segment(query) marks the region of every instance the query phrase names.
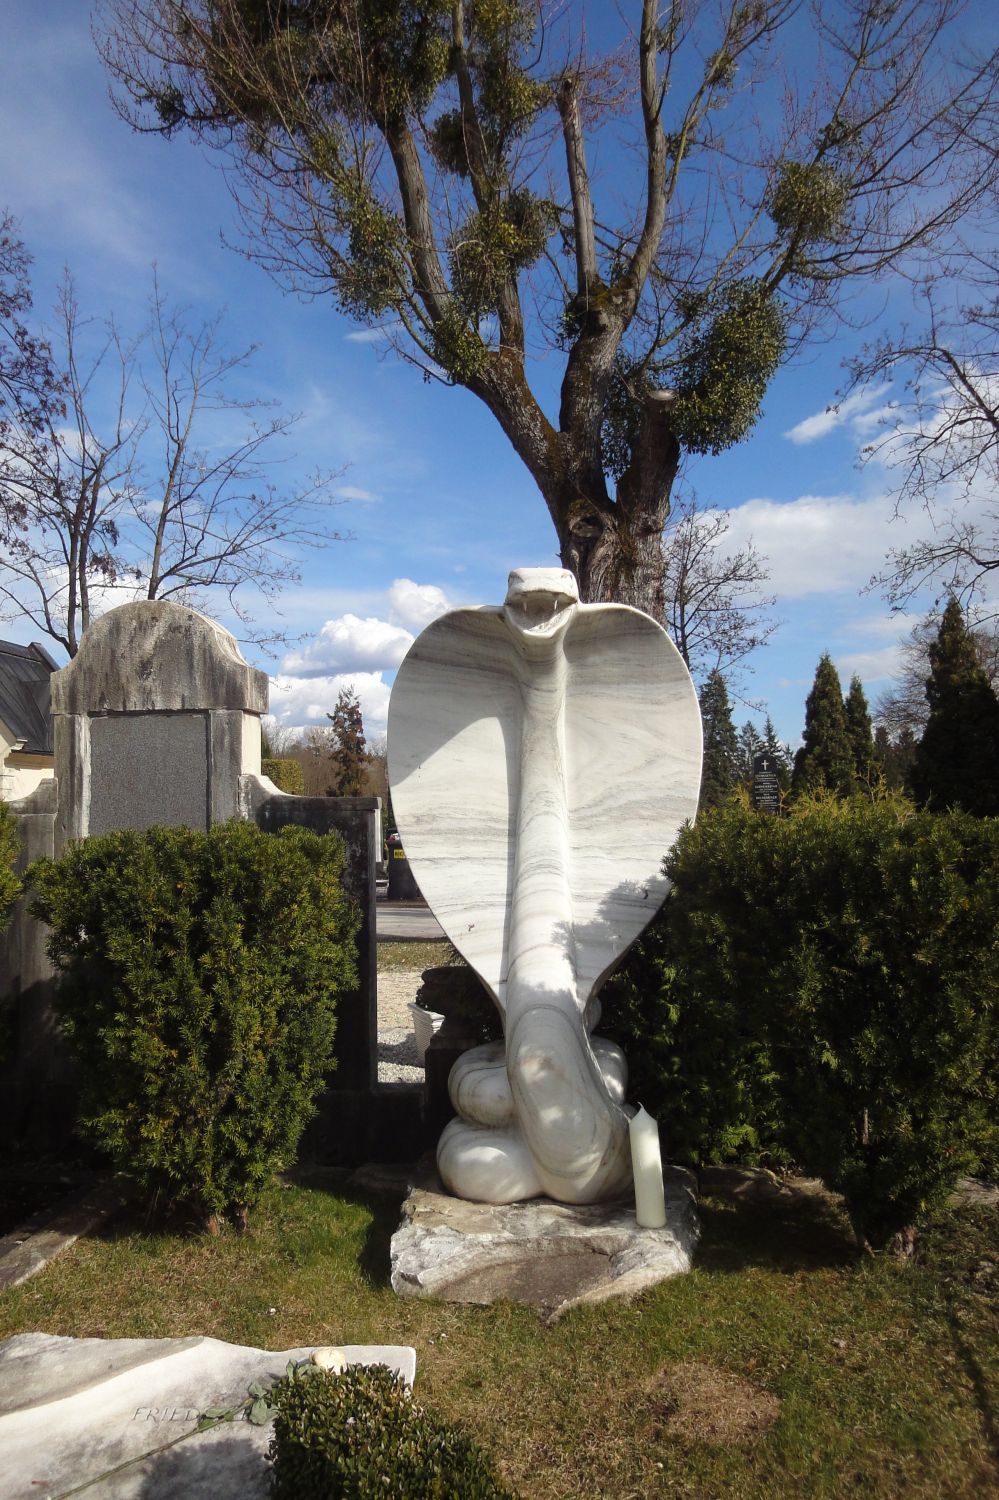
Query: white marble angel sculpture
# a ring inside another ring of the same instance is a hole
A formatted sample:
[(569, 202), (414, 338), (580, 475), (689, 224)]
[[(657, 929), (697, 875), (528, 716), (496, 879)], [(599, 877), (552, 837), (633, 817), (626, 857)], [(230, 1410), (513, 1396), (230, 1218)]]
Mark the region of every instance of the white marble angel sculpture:
[(398, 826), (419, 887), (453, 943), (485, 982), (503, 1018), (504, 1040), (467, 1051), (452, 1069), (448, 1088), (457, 1114), (441, 1135), (437, 1159), (442, 1181), (455, 1196), (502, 1204), (544, 1195), (564, 1203), (591, 1203), (619, 1195), (631, 1184), (625, 1058), (613, 1043), (593, 1037), (600, 984), (661, 905), (667, 889), (661, 865), (682, 824), (695, 814), (701, 767), (701, 725), (696, 696), (684, 663), (666, 633), (649, 616), (625, 606), (580, 604), (574, 576), (557, 568), (514, 570), (503, 607), (458, 609), (433, 622), (417, 639), (396, 675), (389, 713), (389, 775)]

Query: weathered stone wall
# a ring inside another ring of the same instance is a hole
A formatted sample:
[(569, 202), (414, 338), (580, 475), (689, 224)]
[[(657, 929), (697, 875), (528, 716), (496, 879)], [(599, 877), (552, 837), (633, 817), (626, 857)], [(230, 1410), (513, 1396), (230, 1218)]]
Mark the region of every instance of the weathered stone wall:
[[(73, 1095), (65, 1053), (60, 1050), (52, 1004), (54, 985), (53, 968), (46, 951), (46, 928), (28, 913), (29, 896), (22, 896), (14, 905), (8, 926), (0, 936), (0, 993), (13, 1010), (15, 1049), (0, 1068), (0, 1140), (20, 1141), (42, 1150), (67, 1137), (72, 1121)], [(27, 797), (11, 804), (21, 840), (21, 849), (15, 868), (20, 875), (33, 860), (53, 855), (56, 812), (56, 783), (51, 777)]]
[(348, 892), (361, 908), (361, 924), (358, 935), (359, 986), (356, 995), (340, 997), (336, 1041), (338, 1066), (329, 1079), (318, 1114), (303, 1139), (301, 1155), (306, 1159), (333, 1165), (353, 1166), (365, 1161), (402, 1161), (416, 1158), (423, 1148), (422, 1092), (418, 1085), (379, 1085), (377, 1078), (377, 962), (375, 866), (381, 851), (380, 803), (377, 797), (305, 797), (281, 793), (269, 780), (249, 775), (241, 783), (241, 814), (271, 833), (291, 823), (321, 834), (336, 831), (344, 840), (347, 858), (345, 881)]

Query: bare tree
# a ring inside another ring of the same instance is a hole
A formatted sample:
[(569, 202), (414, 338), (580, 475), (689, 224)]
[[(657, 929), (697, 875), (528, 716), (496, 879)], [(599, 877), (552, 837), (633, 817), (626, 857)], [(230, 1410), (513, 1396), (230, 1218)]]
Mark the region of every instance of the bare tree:
[[(5, 618), (25, 617), (74, 657), (90, 620), (95, 599), (130, 579), (134, 586), (139, 576), (119, 551), (121, 521), (137, 500), (138, 446), (145, 426), (141, 416), (129, 415), (129, 398), (134, 376), (134, 348), (123, 345), (115, 328), (108, 327), (88, 360), (81, 361), (79, 312), (71, 281), (62, 284), (57, 311), (62, 337), (66, 408), (64, 420), (58, 411), (47, 410), (39, 422), (12, 422), (2, 438), (5, 487), (20, 522), (0, 542), (0, 598)], [(100, 431), (91, 418), (91, 411), (100, 407)]]
[[(899, 512), (916, 503), (926, 512), (927, 535), (909, 546), (892, 550), (885, 567), (872, 581), (896, 608), (906, 605), (927, 586), (935, 587), (940, 597), (953, 594), (969, 604), (993, 596), (990, 613), (998, 609), (991, 584), (999, 569), (999, 299), (970, 304), (941, 277), (924, 284), (919, 292), (926, 316), (919, 327), (878, 343), (852, 365), (852, 386), (902, 376), (903, 388), (880, 437), (866, 448), (864, 456), (881, 460), (898, 476), (896, 507)], [(993, 289), (999, 280), (999, 259), (978, 264)]]
[(729, 686), (746, 656), (769, 639), (779, 623), (766, 615), (775, 602), (774, 596), (761, 592), (768, 578), (765, 559), (757, 552), (751, 540), (737, 552), (725, 552), (723, 545), (730, 525), (726, 513), (718, 510), (700, 511), (695, 495), (688, 493), (674, 509), (664, 532), (666, 624), (689, 670), (702, 680), (714, 669), (723, 674)]
[[(580, 11), (566, 6), (546, 25), (532, 0), (431, 0), (397, 7), (360, 0), (102, 0), (103, 53), (120, 86), (119, 107), (138, 128), (169, 134), (187, 128), (222, 151), (256, 258), (286, 282), (332, 296), (343, 311), (387, 332), (399, 351), (430, 375), (473, 392), (488, 408), (537, 483), (584, 600), (618, 598), (664, 616), (662, 533), (683, 454), (718, 453), (749, 433), (773, 373), (837, 306), (844, 286), (950, 250), (955, 226), (975, 210), (999, 166), (985, 145), (996, 123), (997, 55), (956, 58), (961, 0), (840, 0), (806, 9), (799, 0), (643, 1), (634, 31), (623, 18), (620, 48), (591, 57)], [(537, 354), (564, 361), (557, 412), (548, 412), (529, 382)], [(614, 167), (602, 177), (592, 170), (594, 138)]]
[[(148, 326), (127, 342), (112, 321), (100, 326), (81, 320), (73, 285), (66, 277), (57, 309), (67, 413), (49, 407), (34, 420), (12, 420), (0, 435), (0, 459), (6, 492), (21, 523), (0, 540), (0, 596), (8, 616), (25, 616), (73, 656), (91, 619), (110, 603), (132, 598), (177, 599), (193, 606), (218, 606), (221, 596), (244, 624), (252, 619), (253, 596), (268, 606), (269, 629), (251, 634), (260, 642), (282, 638), (273, 625), (273, 603), (282, 587), (299, 579), (299, 551), (344, 539), (328, 527), (331, 476), (316, 475), (302, 486), (280, 490), (269, 478), (269, 443), (291, 431), (295, 417), (266, 415), (264, 402), (238, 399), (227, 390), (226, 379), (249, 364), (254, 348), (231, 354), (221, 343), (219, 318), (188, 330), (182, 312), (168, 308), (154, 279)], [(221, 413), (241, 420), (242, 436), (219, 443), (209, 429)]]
[(23, 525), (25, 518), (17, 497), (9, 491), (5, 444), (11, 430), (42, 431), (50, 420), (56, 420), (65, 414), (64, 379), (56, 368), (48, 342), (26, 326), (23, 318), (33, 307), (29, 276), (31, 260), (10, 213), (0, 213), (0, 525), (6, 531)]

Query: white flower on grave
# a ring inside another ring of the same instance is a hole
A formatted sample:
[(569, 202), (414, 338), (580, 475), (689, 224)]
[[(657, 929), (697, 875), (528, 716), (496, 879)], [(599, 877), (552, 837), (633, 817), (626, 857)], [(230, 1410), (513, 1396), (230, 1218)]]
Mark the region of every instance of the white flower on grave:
[(323, 1346), (315, 1349), (310, 1357), (311, 1363), (319, 1368), (338, 1373), (346, 1369), (348, 1362), (344, 1350), (335, 1346)]

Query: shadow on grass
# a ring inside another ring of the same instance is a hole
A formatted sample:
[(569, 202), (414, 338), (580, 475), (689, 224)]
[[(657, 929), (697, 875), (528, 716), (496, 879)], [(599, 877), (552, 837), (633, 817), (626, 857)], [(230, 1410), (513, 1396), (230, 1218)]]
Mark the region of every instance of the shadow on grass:
[(968, 1381), (994, 1463), (999, 1467), (999, 1418), (994, 1381), (979, 1357), (975, 1335), (991, 1340), (999, 1306), (999, 1269), (994, 1250), (999, 1241), (999, 1210), (992, 1206), (965, 1204), (957, 1208), (950, 1207), (935, 1215), (921, 1237), (917, 1253), (919, 1262), (936, 1275), (942, 1290), (944, 1321), (953, 1352)]
[[(696, 1258), (697, 1267), (709, 1273), (736, 1274), (752, 1267), (789, 1275), (812, 1269), (833, 1269), (857, 1264), (857, 1253), (848, 1221), (836, 1203), (823, 1195), (802, 1195), (761, 1203), (707, 1196), (699, 1201), (702, 1235)], [(386, 1289), (390, 1283), (390, 1241), (401, 1220), (402, 1193), (349, 1184), (346, 1170), (293, 1169), (286, 1175), (296, 1186), (335, 1197), (343, 1203), (361, 1209), (369, 1216), (358, 1261), (361, 1274), (372, 1289)], [(91, 1237), (107, 1242), (166, 1236), (197, 1240), (204, 1235), (203, 1227), (181, 1213), (168, 1214), (135, 1200), (91, 1232)]]
[(823, 1196), (803, 1196), (760, 1203), (705, 1197), (699, 1201), (702, 1236), (695, 1261), (701, 1270), (732, 1275), (753, 1267), (790, 1275), (805, 1270), (837, 1268), (857, 1264), (857, 1250), (848, 1221), (836, 1204)]
[(956, 1299), (949, 1295), (947, 1301), (946, 1320), (955, 1354), (963, 1369), (974, 1394), (974, 1400), (980, 1416), (983, 1431), (989, 1446), (993, 1462), (999, 1465), (999, 1414), (984, 1370), (975, 1351), (967, 1339), (960, 1315), (960, 1309)]
[(339, 1196), (345, 1201), (365, 1208), (372, 1214), (359, 1259), (359, 1265), (364, 1278), (373, 1289), (387, 1289), (390, 1284), (390, 1239), (399, 1226), (401, 1217), (401, 1204), (399, 1200), (384, 1194), (351, 1188), (339, 1190)]
[(358, 1261), (362, 1276), (372, 1289), (386, 1289), (390, 1284), (390, 1241), (401, 1220), (402, 1193), (387, 1189), (383, 1191), (361, 1187), (348, 1181), (349, 1171), (336, 1168), (325, 1169), (306, 1166), (291, 1169), (287, 1175), (288, 1179), (303, 1188), (332, 1195), (342, 1202), (364, 1210), (371, 1215)]

